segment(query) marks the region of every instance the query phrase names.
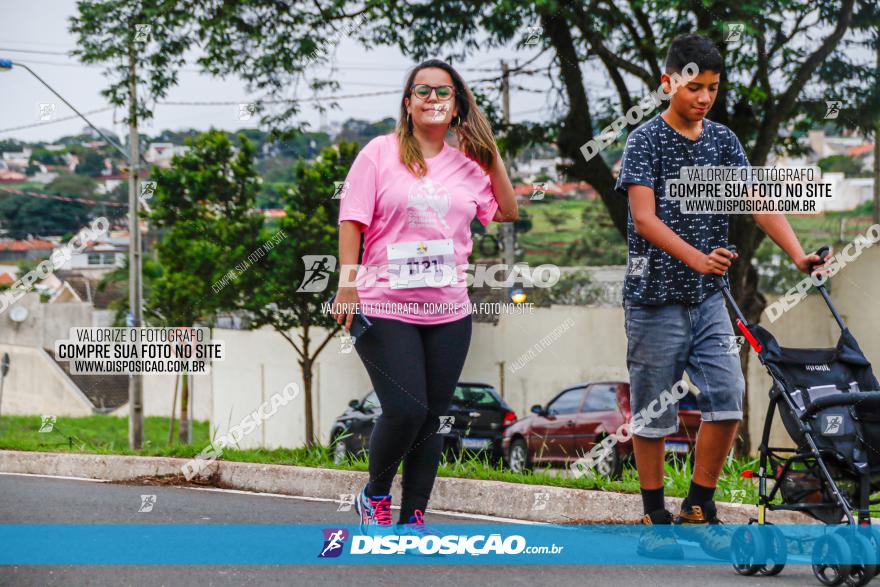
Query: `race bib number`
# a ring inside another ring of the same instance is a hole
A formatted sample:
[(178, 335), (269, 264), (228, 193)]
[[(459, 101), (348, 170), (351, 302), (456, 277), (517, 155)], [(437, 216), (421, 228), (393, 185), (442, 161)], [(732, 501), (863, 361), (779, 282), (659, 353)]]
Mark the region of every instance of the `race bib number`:
[(422, 287), (442, 287), (457, 283), (453, 241), (448, 239), (393, 243), (387, 245), (389, 282), (392, 289), (398, 289)]

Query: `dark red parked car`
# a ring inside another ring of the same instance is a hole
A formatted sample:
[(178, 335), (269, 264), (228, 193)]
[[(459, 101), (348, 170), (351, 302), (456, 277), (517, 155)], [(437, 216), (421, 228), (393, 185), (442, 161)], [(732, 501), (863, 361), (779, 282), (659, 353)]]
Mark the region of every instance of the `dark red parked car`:
[[(545, 406), (535, 405), (531, 409), (534, 415), (522, 419), (505, 429), (502, 441), (502, 449), (506, 463), (514, 471), (528, 470), (535, 465), (567, 466), (589, 452), (595, 444), (613, 433), (624, 423), (630, 421), (629, 383), (616, 381), (585, 382), (565, 389)], [(666, 448), (669, 453), (689, 453), (693, 448), (701, 418), (695, 397), (690, 393), (679, 401), (679, 431), (667, 437)], [(595, 466), (601, 474), (614, 478), (619, 476), (623, 462), (632, 455), (632, 442), (628, 439), (617, 443), (614, 451), (604, 451), (604, 459)]]

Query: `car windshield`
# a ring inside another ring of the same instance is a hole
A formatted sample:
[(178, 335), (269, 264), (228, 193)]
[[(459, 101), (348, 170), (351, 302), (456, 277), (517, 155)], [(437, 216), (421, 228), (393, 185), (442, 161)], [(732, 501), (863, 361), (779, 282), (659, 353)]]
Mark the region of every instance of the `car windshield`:
[(458, 386), (455, 390), (453, 398), (454, 403), (468, 407), (477, 408), (487, 408), (498, 407), (500, 404), (492, 392), (490, 387), (478, 386)]

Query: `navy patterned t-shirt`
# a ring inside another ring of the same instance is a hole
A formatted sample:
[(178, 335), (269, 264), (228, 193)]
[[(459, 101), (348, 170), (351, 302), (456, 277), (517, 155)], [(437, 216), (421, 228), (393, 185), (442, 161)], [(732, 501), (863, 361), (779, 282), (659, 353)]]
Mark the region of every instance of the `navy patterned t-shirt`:
[[(659, 114), (629, 134), (615, 188), (625, 196), (629, 185), (643, 185), (654, 189), (657, 216), (673, 231), (691, 245), (705, 253), (728, 245), (728, 214), (682, 214), (679, 201), (664, 199), (667, 179), (679, 179), (680, 168), (688, 166), (749, 166), (743, 147), (734, 133), (724, 125), (704, 119), (702, 132), (694, 142), (672, 128)], [(701, 274), (637, 234), (629, 211), (627, 224), (628, 262), (624, 288), (624, 298), (634, 303), (655, 305), (677, 303), (698, 304), (718, 289), (713, 275)]]

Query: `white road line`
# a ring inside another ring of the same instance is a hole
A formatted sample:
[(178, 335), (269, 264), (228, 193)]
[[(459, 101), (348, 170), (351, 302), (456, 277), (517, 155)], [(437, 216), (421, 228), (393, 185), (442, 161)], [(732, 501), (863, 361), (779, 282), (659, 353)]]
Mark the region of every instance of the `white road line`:
[(109, 483), (111, 480), (101, 479), (96, 479), (79, 477), (63, 476), (57, 475), (35, 474), (27, 473), (5, 472), (0, 471), (0, 475), (20, 476), (44, 478), (58, 479), (104, 483)]
[[(275, 497), (319, 502), (338, 503), (338, 499), (286, 495), (273, 493), (209, 487), (169, 486), (184, 489), (188, 489), (200, 491), (220, 492), (258, 496)], [(429, 508), (428, 513), (446, 516), (516, 524), (533, 525), (549, 525), (547, 523), (475, 514), (437, 510)], [(393, 505), (391, 508), (399, 510), (399, 506)]]
[[(295, 496), (273, 493), (209, 487), (199, 487), (168, 485), (144, 485), (148, 487), (164, 487), (202, 491), (238, 494), (256, 496), (273, 497), (317, 502), (338, 503), (337, 499), (302, 496)], [(524, 525), (549, 525), (548, 523), (475, 514), (439, 510), (428, 508), (428, 513), (453, 517), (493, 522), (499, 522)], [(92, 482), (101, 483), (110, 483), (112, 480), (52, 475), (22, 473), (0, 472), (0, 475), (9, 475)], [(392, 506), (393, 509), (399, 509), (399, 506)]]

